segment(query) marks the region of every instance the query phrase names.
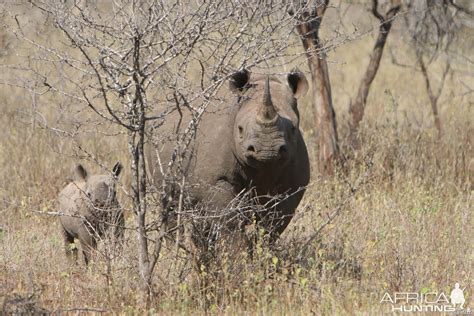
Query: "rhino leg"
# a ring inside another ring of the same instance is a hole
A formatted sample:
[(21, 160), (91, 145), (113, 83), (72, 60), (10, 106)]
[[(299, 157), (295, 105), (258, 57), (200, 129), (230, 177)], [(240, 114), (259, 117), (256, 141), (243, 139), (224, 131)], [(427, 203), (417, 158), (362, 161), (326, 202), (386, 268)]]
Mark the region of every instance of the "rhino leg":
[(95, 237), (84, 228), (79, 234), (79, 239), (81, 244), (81, 248), (83, 253), (85, 264), (88, 265), (91, 255), (91, 251), (95, 249), (96, 247), (96, 241)]
[(113, 226), (115, 248), (120, 252), (121, 252), (123, 247), (124, 241), (124, 232), (125, 220), (122, 211), (115, 216), (114, 223), (114, 228)]
[(277, 210), (276, 212), (270, 212), (263, 217), (258, 223), (260, 227), (264, 229), (269, 239), (268, 240), (270, 245), (273, 245), (282, 233), (286, 228), (290, 222), (294, 214), (288, 215), (283, 213)]
[(222, 245), (231, 245), (231, 249), (226, 249), (234, 253), (240, 253), (243, 251), (248, 251), (252, 248), (250, 242), (245, 233), (245, 224), (251, 221), (245, 214), (240, 214), (235, 210), (229, 209), (229, 205), (235, 198), (234, 187), (227, 181), (222, 180), (217, 182), (216, 186), (213, 189), (214, 198), (212, 200), (211, 205), (216, 209), (226, 213), (224, 215), (218, 222), (212, 224), (221, 226)]
[(69, 233), (66, 229), (62, 228), (62, 233), (64, 240), (65, 249), (66, 255), (69, 261), (75, 263), (77, 263), (78, 251), (74, 244), (74, 236)]
[(303, 195), (302, 191), (296, 193), (284, 200), (276, 206), (274, 210), (268, 212), (262, 216), (258, 220), (258, 225), (264, 229), (268, 235), (270, 245), (273, 245), (289, 224), (294, 215), (296, 209)]

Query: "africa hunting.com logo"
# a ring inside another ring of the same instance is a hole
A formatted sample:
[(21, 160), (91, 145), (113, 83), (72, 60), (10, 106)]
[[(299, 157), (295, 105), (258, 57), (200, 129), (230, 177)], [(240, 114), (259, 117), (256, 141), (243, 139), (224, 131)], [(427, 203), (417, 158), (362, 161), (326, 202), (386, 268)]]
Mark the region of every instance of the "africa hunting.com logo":
[(469, 307), (465, 307), (466, 301), (464, 295), (465, 288), (460, 289), (460, 284), (456, 283), (449, 296), (442, 292), (428, 291), (424, 293), (412, 292), (396, 292), (392, 293), (386, 292), (385, 293), (380, 301), (381, 304), (390, 304), (391, 308), (391, 312), (438, 312), (445, 313), (468, 314), (472, 313)]

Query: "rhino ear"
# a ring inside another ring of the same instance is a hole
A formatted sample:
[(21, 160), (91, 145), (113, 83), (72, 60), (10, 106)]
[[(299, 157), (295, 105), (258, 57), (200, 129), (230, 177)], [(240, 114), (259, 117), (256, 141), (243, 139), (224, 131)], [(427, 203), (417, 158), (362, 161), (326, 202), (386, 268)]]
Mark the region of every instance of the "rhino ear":
[(297, 99), (303, 96), (307, 93), (308, 89), (308, 82), (304, 74), (296, 68), (295, 67), (287, 76), (287, 80), (290, 87), (293, 93), (295, 98)]
[(88, 173), (87, 172), (85, 168), (80, 164), (78, 164), (74, 169), (75, 180), (78, 181), (85, 181), (87, 178)]
[(229, 83), (230, 90), (235, 93), (239, 93), (243, 92), (250, 79), (250, 73), (247, 69), (243, 69), (234, 73), (230, 76)]
[(123, 167), (121, 163), (119, 162), (117, 162), (114, 166), (112, 171), (115, 177), (118, 177), (120, 174)]

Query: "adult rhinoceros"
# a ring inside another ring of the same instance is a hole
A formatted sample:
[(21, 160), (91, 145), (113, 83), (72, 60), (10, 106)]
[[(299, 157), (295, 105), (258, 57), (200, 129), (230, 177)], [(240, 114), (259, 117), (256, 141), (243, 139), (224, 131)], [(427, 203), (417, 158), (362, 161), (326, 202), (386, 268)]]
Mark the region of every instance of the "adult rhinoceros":
[[(198, 126), (190, 154), (179, 167), (186, 176), (186, 199), (192, 207), (204, 209), (203, 215), (212, 214), (212, 218), (221, 211), (226, 214), (223, 226), (235, 231), (242, 227), (242, 218), (249, 220), (249, 213), (243, 216), (237, 221), (239, 211), (227, 214), (225, 210), (235, 201), (236, 196), (246, 192), (250, 193), (252, 204), (267, 205), (263, 210), (251, 214), (256, 224), (265, 229), (273, 241), (281, 234), (289, 223), (304, 193), (304, 188), (309, 183), (310, 171), (307, 149), (299, 128), (299, 114), (296, 101), (307, 92), (308, 86), (307, 80), (301, 72), (295, 71), (283, 76), (272, 76), (251, 74), (246, 69), (233, 74), (230, 79), (230, 91), (224, 92), (223, 102), (212, 104), (207, 108)], [(155, 147), (148, 151), (152, 177), (161, 185), (163, 178), (163, 171), (168, 165), (176, 144), (176, 132), (182, 132), (186, 126), (186, 119), (176, 112), (167, 117), (163, 126), (158, 129), (154, 139)], [(176, 208), (178, 196), (169, 191), (170, 206)], [(287, 197), (274, 203), (267, 203), (274, 198), (283, 196)]]

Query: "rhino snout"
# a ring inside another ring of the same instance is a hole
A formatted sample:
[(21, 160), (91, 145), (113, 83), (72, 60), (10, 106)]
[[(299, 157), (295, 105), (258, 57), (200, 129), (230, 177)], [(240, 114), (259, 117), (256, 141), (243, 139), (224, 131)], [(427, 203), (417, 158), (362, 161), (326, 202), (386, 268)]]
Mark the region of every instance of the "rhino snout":
[(259, 146), (256, 144), (248, 144), (245, 151), (244, 155), (246, 159), (253, 160), (260, 162), (270, 162), (278, 160), (286, 160), (288, 157), (288, 148), (286, 144), (279, 144), (275, 146), (267, 146), (263, 145)]

